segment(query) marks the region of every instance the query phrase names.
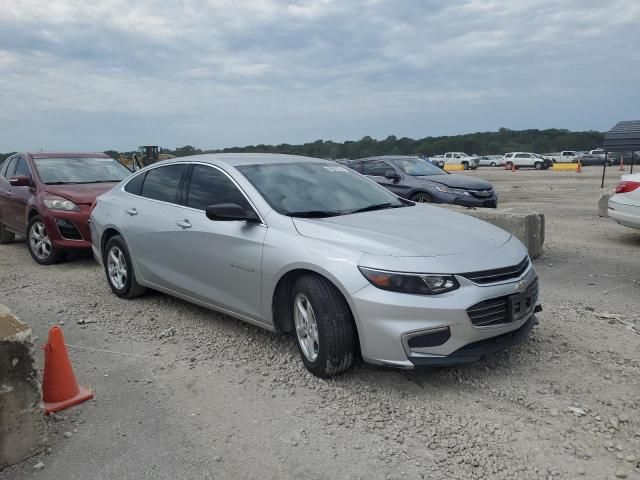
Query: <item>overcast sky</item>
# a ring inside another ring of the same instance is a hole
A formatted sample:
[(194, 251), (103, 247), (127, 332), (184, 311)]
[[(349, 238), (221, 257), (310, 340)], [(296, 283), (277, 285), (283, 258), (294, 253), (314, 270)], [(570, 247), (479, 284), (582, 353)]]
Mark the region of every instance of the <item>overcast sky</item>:
[(292, 2), (272, 0), (0, 0), (0, 150), (129, 150), (146, 143), (170, 147), (187, 144), (209, 148), (265, 143), (300, 143), (320, 138), (341, 141), (369, 135), (380, 139), (392, 134), (414, 138), (510, 128), (557, 128), (606, 130), (619, 120), (640, 119), (640, 2), (636, 0), (477, 0), (464, 2), (425, 0), (321, 0)]

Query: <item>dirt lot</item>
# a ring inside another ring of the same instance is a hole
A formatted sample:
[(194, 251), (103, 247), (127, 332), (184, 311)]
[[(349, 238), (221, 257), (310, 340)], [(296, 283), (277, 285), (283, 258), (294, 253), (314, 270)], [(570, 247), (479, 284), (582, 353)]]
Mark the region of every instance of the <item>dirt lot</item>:
[[(96, 391), (97, 399), (50, 418), (51, 452), (0, 472), (0, 479), (53, 478), (78, 479), (152, 478), (351, 479), (361, 478), (456, 479), (502, 478), (507, 479), (640, 478), (640, 233), (596, 216), (600, 169), (592, 166), (583, 173), (518, 171), (512, 172), (488, 168), (470, 174), (490, 179), (501, 194), (501, 206), (526, 206), (545, 212), (547, 220), (546, 254), (534, 263), (540, 275), (543, 307), (539, 325), (526, 343), (472, 365), (453, 369), (399, 371), (363, 365), (332, 381), (318, 380), (304, 371), (292, 339), (267, 332), (155, 292), (134, 301), (120, 300), (111, 294), (100, 268), (87, 257), (49, 268), (35, 265), (22, 243), (0, 246), (0, 300), (30, 323), (43, 344), (48, 326), (62, 322), (77, 376)], [(610, 188), (620, 175), (612, 168), (606, 182)], [(32, 468), (40, 460), (46, 465), (41, 471)]]

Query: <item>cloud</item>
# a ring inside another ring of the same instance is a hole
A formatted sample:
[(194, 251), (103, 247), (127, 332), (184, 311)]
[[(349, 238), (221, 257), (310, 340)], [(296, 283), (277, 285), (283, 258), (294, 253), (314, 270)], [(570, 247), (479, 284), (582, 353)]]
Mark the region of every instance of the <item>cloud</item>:
[(473, 0), (456, 2), (401, 0), (311, 0), (294, 2), (274, 0), (187, 0), (172, 3), (158, 0), (82, 2), (78, 0), (25, 0), (6, 4), (0, 12), (3, 41), (0, 47), (1, 150), (36, 148), (132, 148), (143, 141), (174, 146), (185, 142), (207, 148), (260, 143), (297, 142), (322, 138), (347, 139), (370, 135), (422, 136), (494, 129), (503, 126), (514, 128), (559, 127), (579, 129), (605, 129), (620, 119), (637, 116), (640, 51), (635, 31), (640, 21), (640, 4), (632, 0), (594, 1), (513, 0), (508, 2)]

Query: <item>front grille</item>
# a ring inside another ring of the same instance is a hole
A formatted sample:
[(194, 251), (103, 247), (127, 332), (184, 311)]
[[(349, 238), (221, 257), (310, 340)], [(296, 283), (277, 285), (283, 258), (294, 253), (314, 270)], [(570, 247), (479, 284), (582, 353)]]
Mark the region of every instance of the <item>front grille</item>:
[(82, 236), (75, 223), (72, 221), (64, 219), (56, 219), (56, 223), (60, 232), (61, 236), (66, 239), (73, 240), (83, 240)]
[(487, 198), (492, 196), (493, 195), (493, 191), (494, 190), (491, 189), (487, 190), (469, 190), (470, 193), (474, 196), (480, 198)]
[(476, 326), (488, 326), (506, 323), (521, 319), (533, 310), (537, 302), (539, 291), (538, 281), (536, 278), (527, 288), (524, 292), (491, 299), (480, 302), (468, 308), (467, 312), (472, 323)]
[(513, 266), (496, 269), (458, 274), (477, 284), (488, 284), (519, 278), (528, 268), (530, 263), (528, 257), (526, 257), (518, 264)]

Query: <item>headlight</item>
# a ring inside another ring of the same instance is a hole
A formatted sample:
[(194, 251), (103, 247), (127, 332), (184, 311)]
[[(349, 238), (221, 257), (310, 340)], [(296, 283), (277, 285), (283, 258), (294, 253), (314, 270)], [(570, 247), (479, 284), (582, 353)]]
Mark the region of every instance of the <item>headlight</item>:
[(363, 267), (359, 267), (360, 271), (370, 283), (380, 289), (404, 293), (427, 295), (435, 295), (451, 291), (456, 289), (460, 286), (454, 276), (450, 275), (422, 274), (411, 273), (393, 272), (371, 269)]
[(470, 195), (468, 191), (464, 189), (448, 187), (443, 185), (436, 186), (437, 190), (444, 193), (448, 193), (458, 195)]
[(65, 199), (61, 197), (48, 197), (43, 200), (46, 207), (50, 209), (56, 210), (71, 211), (80, 211), (80, 208), (76, 204), (69, 200)]

